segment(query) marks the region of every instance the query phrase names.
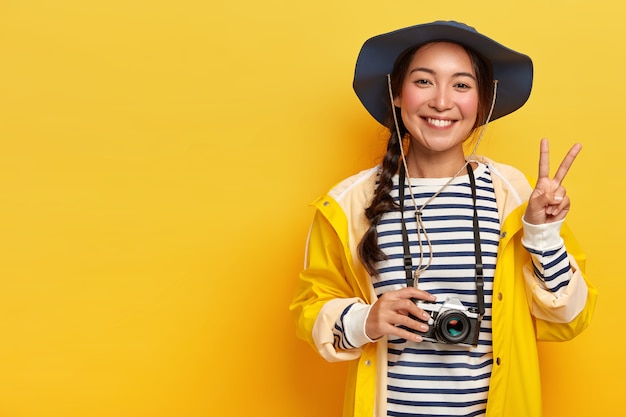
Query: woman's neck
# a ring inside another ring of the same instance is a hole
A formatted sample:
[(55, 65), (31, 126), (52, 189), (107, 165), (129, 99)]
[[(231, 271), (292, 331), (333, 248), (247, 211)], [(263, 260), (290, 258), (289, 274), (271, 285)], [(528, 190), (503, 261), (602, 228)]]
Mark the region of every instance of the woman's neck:
[(407, 164), (410, 178), (448, 178), (457, 175), (461, 169), (465, 166), (466, 162), (462, 147), (457, 149), (446, 152), (432, 152), (430, 153), (418, 151), (411, 147), (407, 155)]

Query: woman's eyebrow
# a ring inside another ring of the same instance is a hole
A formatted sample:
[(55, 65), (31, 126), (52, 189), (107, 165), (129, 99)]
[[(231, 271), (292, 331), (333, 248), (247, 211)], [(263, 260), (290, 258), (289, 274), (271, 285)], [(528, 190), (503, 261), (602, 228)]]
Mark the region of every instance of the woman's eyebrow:
[(434, 71), (431, 69), (424, 67), (418, 67), (413, 69), (408, 73), (411, 74), (415, 72), (425, 72), (430, 74), (435, 75), (435, 71)]
[[(429, 68), (423, 67), (417, 67), (411, 70), (410, 70), (409, 74), (411, 74), (415, 72), (424, 72), (428, 73), (432, 75), (436, 75), (435, 71)], [(473, 78), (471, 79), (476, 80), (476, 78), (473, 74), (466, 72), (458, 72), (453, 74), (453, 77), (464, 77), (462, 76)]]

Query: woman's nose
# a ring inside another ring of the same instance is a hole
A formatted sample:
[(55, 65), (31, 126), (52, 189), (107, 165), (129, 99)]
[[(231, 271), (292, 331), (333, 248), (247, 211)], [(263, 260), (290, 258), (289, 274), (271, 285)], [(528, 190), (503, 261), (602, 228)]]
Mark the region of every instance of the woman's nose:
[(452, 105), (452, 101), (450, 93), (447, 89), (443, 88), (437, 88), (432, 99), (430, 104), (432, 108), (436, 109), (438, 111), (443, 111), (449, 109)]

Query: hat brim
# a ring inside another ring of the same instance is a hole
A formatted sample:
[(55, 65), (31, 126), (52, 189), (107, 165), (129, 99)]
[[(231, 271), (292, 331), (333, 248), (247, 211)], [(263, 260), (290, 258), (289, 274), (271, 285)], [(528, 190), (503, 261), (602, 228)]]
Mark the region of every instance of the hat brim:
[(481, 34), (469, 26), (456, 22), (434, 22), (406, 28), (374, 37), (366, 41), (361, 49), (356, 64), (353, 87), (362, 104), (377, 121), (384, 125), (388, 116), (389, 100), (387, 81), (387, 74), (391, 74), (395, 61), (400, 54), (409, 48), (435, 41), (449, 41), (463, 45), (471, 49), (491, 63), (494, 79), (498, 81), (496, 101), (491, 121), (511, 113), (520, 108), (529, 99), (533, 80), (533, 61), (526, 55), (516, 52)]

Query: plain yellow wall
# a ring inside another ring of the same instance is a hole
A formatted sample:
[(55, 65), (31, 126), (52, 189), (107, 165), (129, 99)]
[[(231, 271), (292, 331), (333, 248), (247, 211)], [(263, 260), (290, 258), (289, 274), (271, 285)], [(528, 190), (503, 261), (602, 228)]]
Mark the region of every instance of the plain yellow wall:
[(535, 59), (535, 88), (525, 108), (490, 125), (480, 152), (535, 175), (539, 138), (550, 137), (555, 165), (575, 140), (585, 147), (565, 182), (574, 204), (569, 220), (588, 255), (588, 271), (601, 293), (593, 327), (573, 342), (541, 346), (546, 416), (617, 415), (622, 407), (625, 370), (622, 320), (626, 281), (620, 261), (624, 256), (624, 128), (625, 7), (615, 0), (434, 2), (345, 0), (294, 1), (7, 0), (0, 2), (0, 417), (338, 416), (340, 412), (345, 364), (327, 364), (294, 335), (294, 327), (287, 309), (302, 261), (305, 238), (313, 212), (308, 203), (340, 179), (377, 162), (385, 136), (360, 105), (351, 89), (355, 57), (367, 37), (406, 26), (438, 19), (461, 20)]

